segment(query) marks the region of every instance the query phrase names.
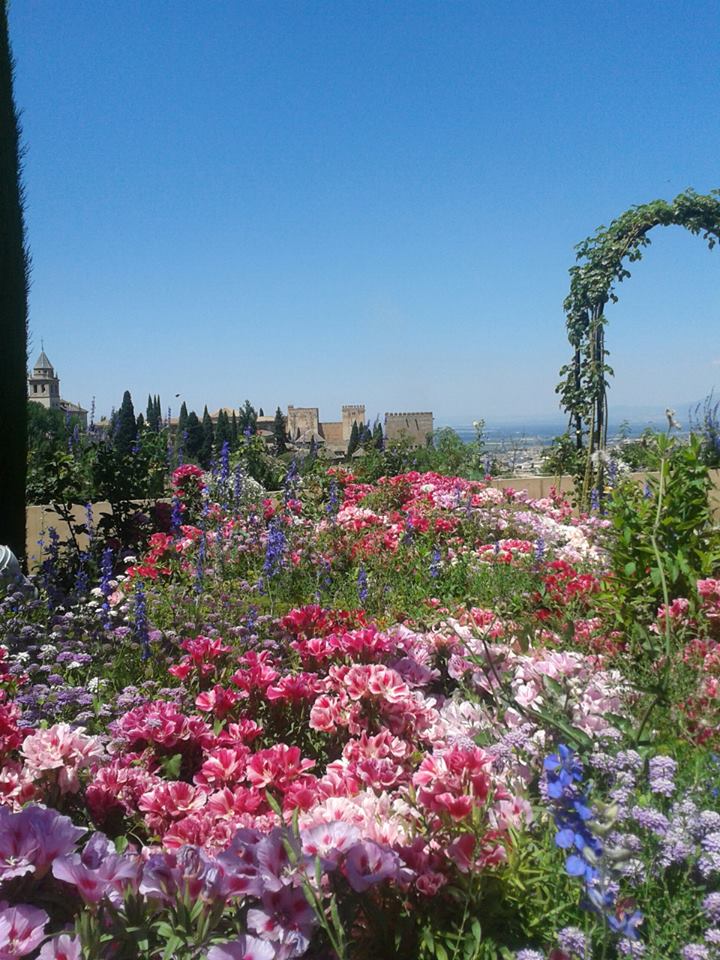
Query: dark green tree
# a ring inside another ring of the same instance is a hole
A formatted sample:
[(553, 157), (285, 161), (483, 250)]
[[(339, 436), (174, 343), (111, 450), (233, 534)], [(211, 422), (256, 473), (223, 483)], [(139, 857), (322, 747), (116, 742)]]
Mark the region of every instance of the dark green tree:
[(188, 426), (188, 411), (185, 401), (181, 405), (178, 421), (178, 434), (181, 439)]
[(20, 128), (13, 98), (13, 62), (10, 48), (6, 0), (0, 0), (0, 329), (2, 333), (2, 347), (0, 351), (0, 408), (3, 424), (0, 464), (0, 544), (7, 544), (20, 559), (25, 557), (25, 492), (27, 465), (27, 395), (26, 376), (27, 354), (27, 302), (29, 267), (29, 256), (26, 248), (20, 158)]
[(160, 430), (162, 419), (159, 396), (152, 397), (148, 394), (148, 402), (146, 412), (145, 420), (149, 429), (157, 434)]
[(281, 409), (278, 405), (275, 415), (273, 429), (273, 433), (276, 453), (279, 455), (285, 453), (287, 449), (286, 441), (287, 439), (285, 418), (282, 413)]
[(185, 447), (188, 458), (199, 461), (203, 445), (204, 437), (204, 433), (202, 425), (195, 411), (191, 411), (187, 417), (185, 432), (187, 436)]
[(237, 448), (239, 432), (238, 419), (234, 410), (233, 409), (231, 424), (231, 445), (233, 449)]
[(137, 436), (140, 436), (145, 428), (145, 418), (141, 412), (137, 417), (136, 423), (137, 431)]
[(223, 408), (219, 412), (217, 422), (215, 428), (215, 446), (217, 454), (219, 455), (225, 442), (231, 442), (231, 427), (229, 418), (227, 413)]
[(359, 430), (357, 421), (354, 421), (352, 427), (347, 450), (347, 457), (350, 458), (357, 449), (359, 444)]
[(373, 444), (377, 450), (382, 450), (384, 446), (384, 438), (382, 426), (379, 420), (375, 424), (373, 430)]
[(255, 410), (249, 400), (246, 400), (244, 405), (240, 412), (238, 427), (241, 433), (254, 435), (256, 433), (257, 415)]
[(117, 416), (114, 432), (114, 442), (116, 450), (120, 456), (124, 456), (131, 451), (132, 446), (137, 437), (137, 425), (130, 391), (125, 391), (120, 410)]
[(203, 439), (199, 457), (200, 463), (206, 470), (209, 466), (213, 455), (214, 439), (214, 426), (206, 405), (203, 412), (202, 427)]

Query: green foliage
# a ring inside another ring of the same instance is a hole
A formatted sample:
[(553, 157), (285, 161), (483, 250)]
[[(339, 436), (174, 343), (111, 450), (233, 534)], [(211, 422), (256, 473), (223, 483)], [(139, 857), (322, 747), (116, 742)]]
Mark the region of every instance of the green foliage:
[(576, 444), (567, 432), (554, 438), (550, 447), (542, 452), (542, 471), (543, 475), (558, 476), (568, 475), (575, 476), (582, 472), (584, 464), (584, 453), (578, 450)]
[(658, 461), (658, 434), (651, 428), (646, 428), (638, 440), (626, 440), (618, 445), (613, 451), (614, 455), (632, 471), (642, 471), (654, 469)]
[(701, 455), (701, 442), (694, 436), (688, 445), (679, 445), (662, 435), (656, 439), (658, 477), (651, 476), (644, 490), (630, 480), (623, 481), (613, 492), (609, 504), (609, 512), (615, 534), (610, 549), (614, 575), (613, 592), (614, 601), (622, 611), (634, 610), (639, 606), (656, 606), (663, 601), (665, 591), (672, 597), (693, 595), (697, 579), (711, 574), (720, 557), (709, 504), (710, 477)]

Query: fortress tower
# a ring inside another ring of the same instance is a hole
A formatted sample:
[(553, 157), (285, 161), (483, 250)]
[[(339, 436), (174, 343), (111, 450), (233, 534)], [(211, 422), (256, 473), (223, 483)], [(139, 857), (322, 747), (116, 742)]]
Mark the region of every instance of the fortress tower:
[(351, 435), (353, 423), (357, 423), (358, 427), (365, 422), (365, 404), (355, 404), (353, 405), (342, 405), (342, 432), (343, 442), (347, 444)]

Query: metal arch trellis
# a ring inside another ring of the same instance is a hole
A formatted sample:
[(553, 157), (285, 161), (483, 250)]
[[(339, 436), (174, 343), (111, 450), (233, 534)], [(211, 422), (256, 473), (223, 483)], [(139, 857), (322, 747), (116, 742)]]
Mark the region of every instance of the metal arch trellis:
[(573, 437), (576, 449), (586, 453), (581, 498), (582, 503), (587, 503), (591, 486), (603, 489), (602, 453), (607, 441), (607, 377), (614, 373), (606, 361), (608, 353), (605, 347), (605, 304), (618, 301), (614, 285), (631, 276), (626, 264), (642, 259), (642, 249), (651, 243), (647, 233), (656, 226), (679, 225), (696, 235), (701, 234), (711, 250), (720, 239), (720, 189), (701, 196), (690, 188), (670, 201), (658, 200), (631, 208), (577, 246), (577, 264), (570, 269), (570, 291), (564, 303), (568, 336), (573, 352), (572, 359), (560, 369), (561, 380), (556, 389), (563, 407), (569, 416), (569, 431)]

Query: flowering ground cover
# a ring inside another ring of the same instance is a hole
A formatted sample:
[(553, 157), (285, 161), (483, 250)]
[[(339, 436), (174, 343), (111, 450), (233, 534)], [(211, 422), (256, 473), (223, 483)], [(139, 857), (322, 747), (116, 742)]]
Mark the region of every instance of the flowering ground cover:
[[(226, 472), (214, 477), (189, 464), (175, 471), (172, 507), (144, 550), (131, 558), (118, 542), (95, 543), (68, 574), (53, 538), (33, 593), (10, 589), (0, 604), (3, 647), (0, 677), (0, 958), (349, 958), (579, 960), (625, 957), (720, 958), (720, 660), (720, 587), (711, 531), (693, 566), (684, 552), (663, 554), (663, 491), (616, 491), (607, 512), (578, 517), (559, 496), (541, 500), (455, 477), (408, 473), (362, 485), (342, 469), (302, 479), (292, 467), (281, 492), (265, 497)], [(660, 563), (632, 564), (650, 542)]]

